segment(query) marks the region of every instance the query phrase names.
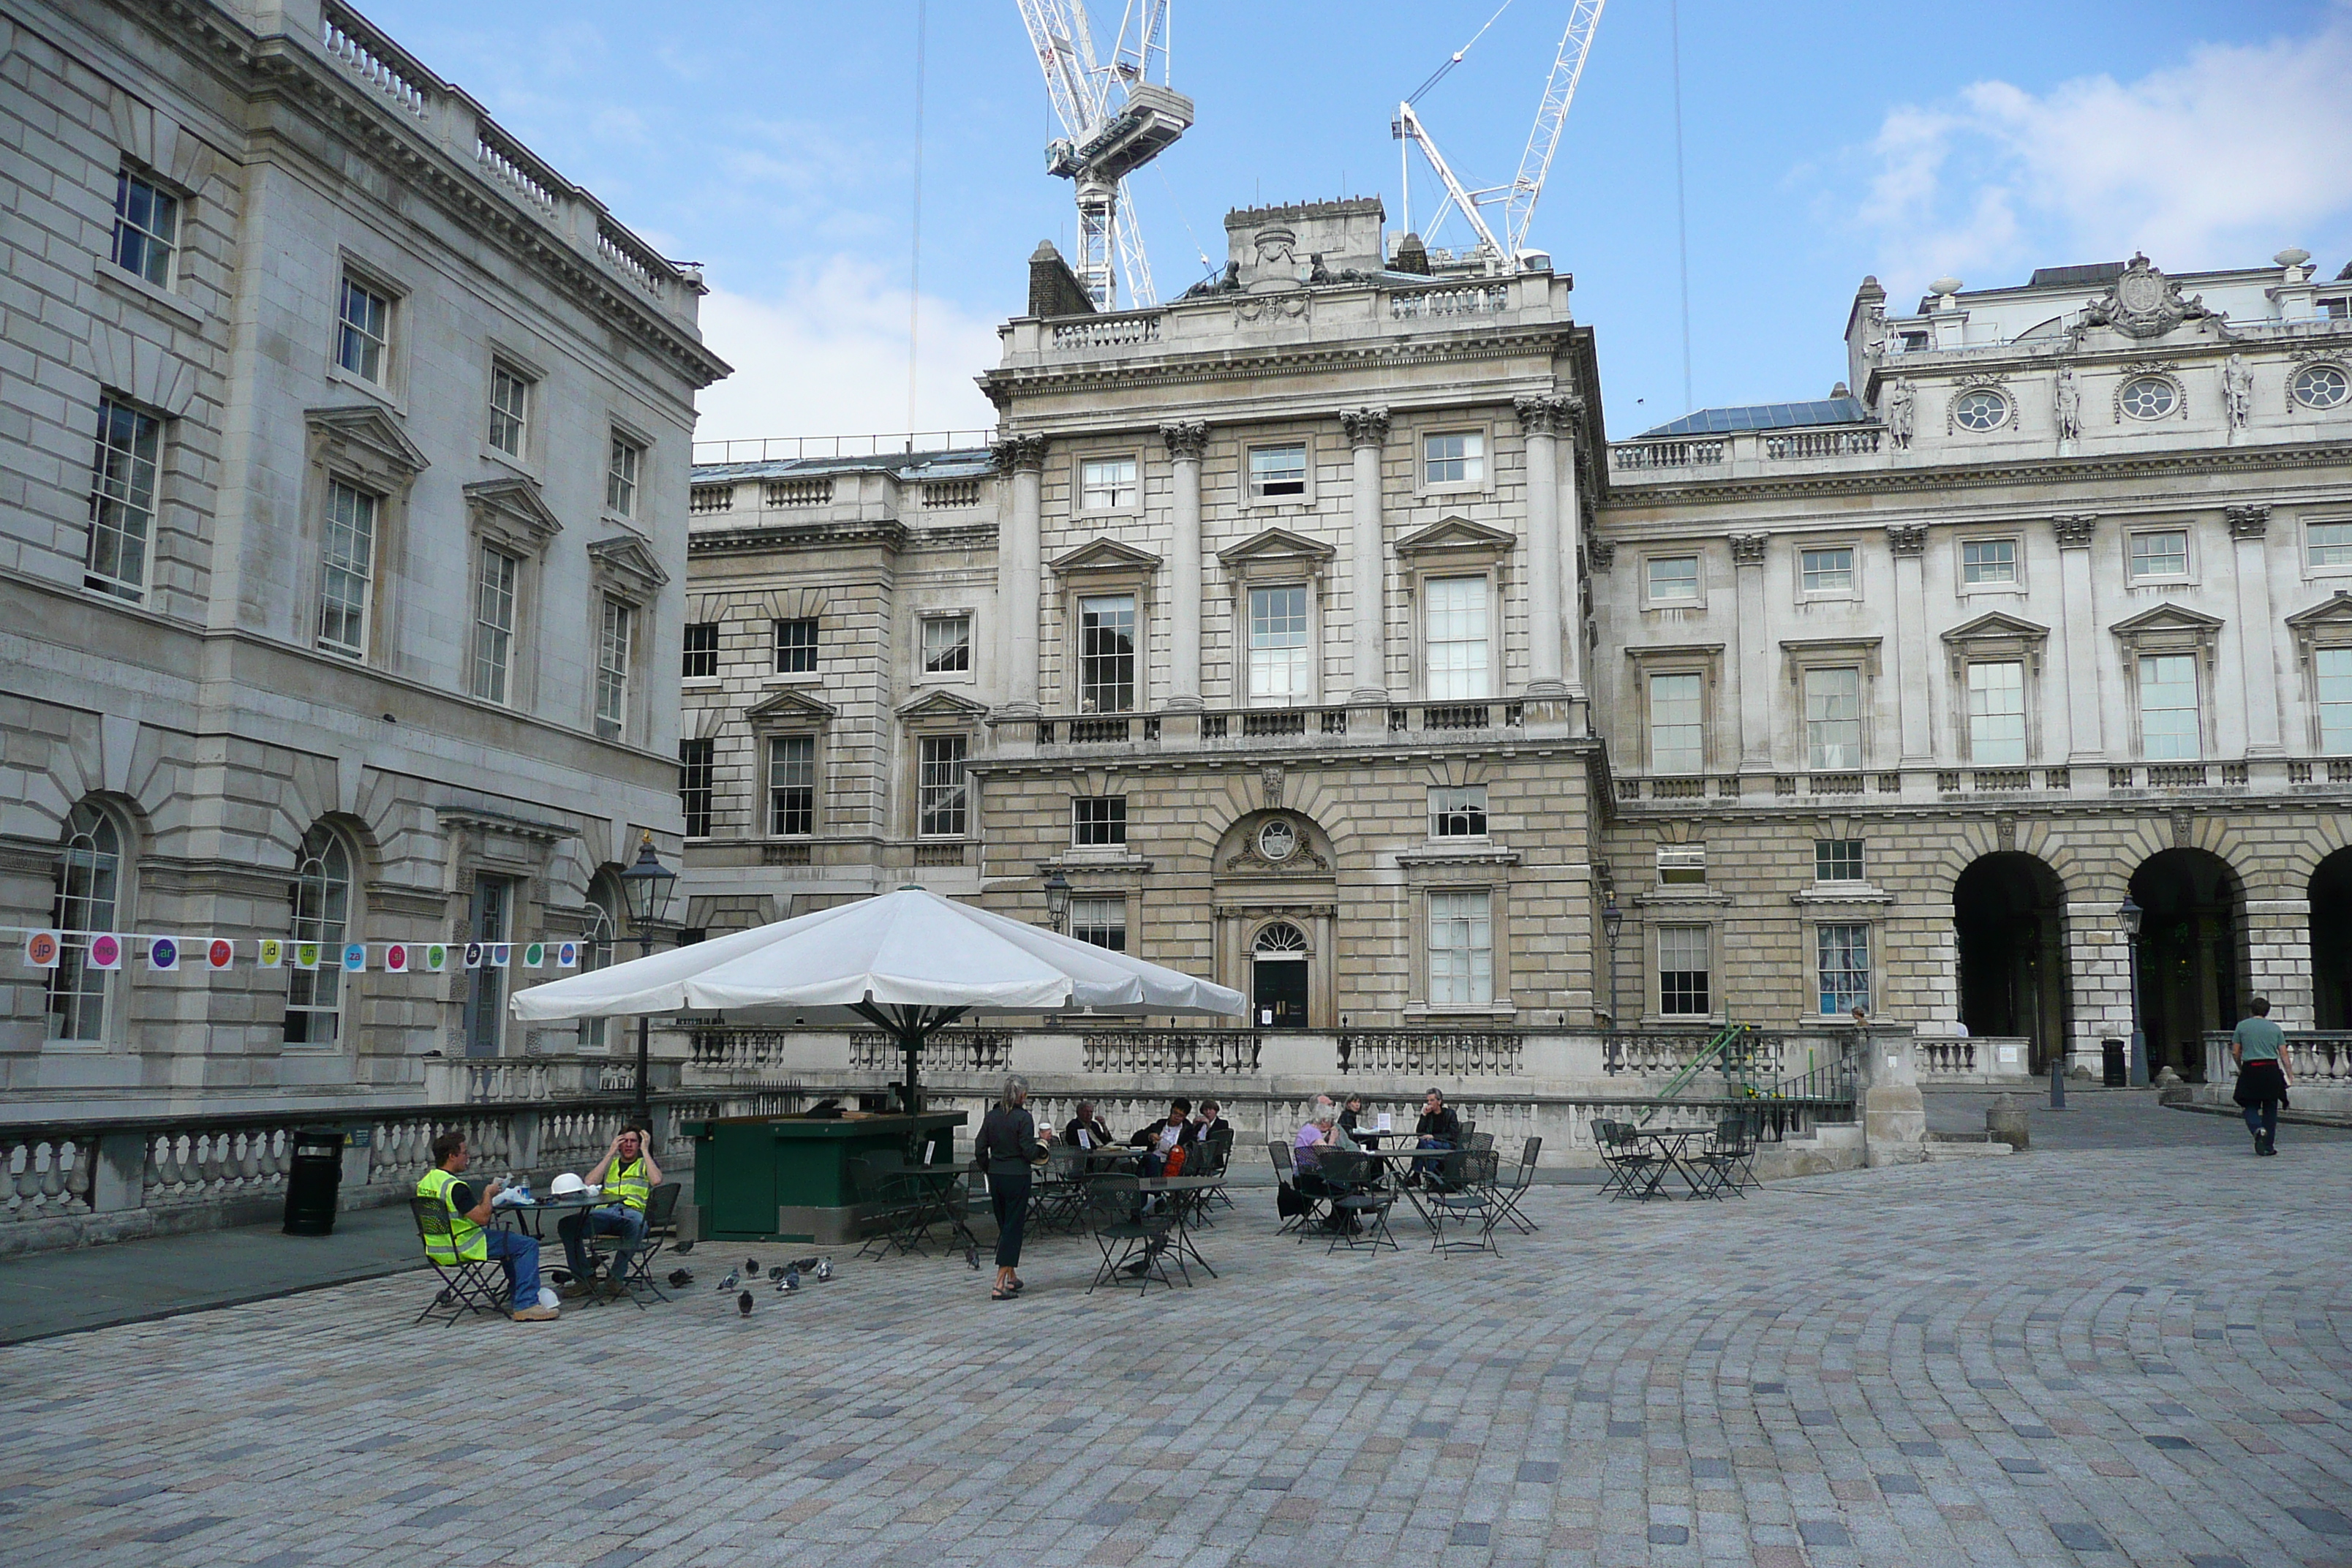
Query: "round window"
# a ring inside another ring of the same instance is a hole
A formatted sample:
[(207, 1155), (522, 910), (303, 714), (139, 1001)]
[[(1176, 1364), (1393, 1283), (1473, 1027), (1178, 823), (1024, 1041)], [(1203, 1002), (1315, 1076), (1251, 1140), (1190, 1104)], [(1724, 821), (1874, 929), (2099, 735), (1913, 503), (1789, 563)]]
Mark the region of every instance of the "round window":
[(2120, 407), (2125, 414), (2137, 419), (2150, 420), (2162, 417), (2173, 412), (2179, 405), (2178, 394), (2172, 383), (2162, 376), (2145, 375), (2134, 379), (2125, 384), (2120, 393)]
[(1953, 415), (1955, 423), (1961, 428), (1975, 431), (1991, 430), (2004, 423), (2008, 416), (2008, 400), (1999, 393), (1979, 389), (1963, 394), (1954, 405)]
[(1297, 836), (1293, 826), (1286, 821), (1276, 819), (1264, 825), (1258, 837), (1258, 847), (1263, 858), (1269, 861), (1279, 862), (1289, 858), (1297, 849)]
[(2292, 384), (2294, 399), (2303, 406), (2315, 409), (2331, 409), (2343, 405), (2352, 395), (2352, 377), (2340, 366), (2324, 363), (2306, 366), (2295, 375)]

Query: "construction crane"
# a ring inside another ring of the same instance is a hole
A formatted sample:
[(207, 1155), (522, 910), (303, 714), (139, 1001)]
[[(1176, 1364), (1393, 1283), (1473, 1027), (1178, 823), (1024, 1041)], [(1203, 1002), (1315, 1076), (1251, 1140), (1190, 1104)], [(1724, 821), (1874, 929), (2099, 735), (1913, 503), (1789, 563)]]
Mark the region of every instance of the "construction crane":
[(1097, 58), (1085, 0), (1016, 0), (1064, 133), (1046, 147), (1047, 172), (1074, 182), (1078, 220), (1076, 270), (1098, 311), (1117, 309), (1122, 282), (1131, 304), (1156, 303), (1149, 266), (1125, 186), (1125, 179), (1174, 142), (1193, 121), (1193, 101), (1167, 86), (1169, 0), (1128, 0), (1108, 63)]
[[(1509, 184), (1472, 189), (1465, 186), (1447, 162), (1412, 106), (1462, 60), (1510, 2), (1505, 4), (1470, 42), (1449, 58), (1399, 109), (1391, 128), (1405, 160), (1402, 225), (1411, 229), (1409, 148), (1417, 144), (1445, 192), (1427, 226), (1433, 236), (1450, 212), (1458, 209), (1480, 242), (1472, 254), (1491, 271), (1514, 269), (1528, 250), (1528, 238), (1538, 200), (1560, 142), (1566, 114), (1573, 99), (1605, 0), (1574, 0), (1516, 176)], [(1500, 234), (1487, 219), (1486, 207), (1500, 207)]]

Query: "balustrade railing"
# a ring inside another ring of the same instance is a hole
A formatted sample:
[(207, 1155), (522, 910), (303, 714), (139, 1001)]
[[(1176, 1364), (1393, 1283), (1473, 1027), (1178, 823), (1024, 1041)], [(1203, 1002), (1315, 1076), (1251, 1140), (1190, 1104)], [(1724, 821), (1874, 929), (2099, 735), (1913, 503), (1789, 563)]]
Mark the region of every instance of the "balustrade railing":
[(1713, 466), (1723, 462), (1726, 443), (1719, 439), (1643, 442), (1615, 445), (1610, 447), (1610, 459), (1612, 468), (1633, 471)]
[(1765, 441), (1766, 456), (1772, 460), (1813, 459), (1878, 453), (1880, 449), (1882, 432), (1874, 428), (1860, 429), (1812, 430), (1768, 435)]
[[(1607, 1032), (1602, 1037), (1601, 1066), (1607, 1075), (1668, 1079), (1698, 1060), (1716, 1038), (1714, 1026), (1690, 1029), (1646, 1029)], [(1738, 1066), (1751, 1079), (1775, 1079), (1784, 1068), (1790, 1043), (1786, 1036), (1750, 1029), (1744, 1037)]]
[(1510, 291), (1507, 285), (1426, 289), (1391, 294), (1391, 314), (1392, 321), (1500, 313), (1510, 310)]
[(832, 502), (835, 486), (832, 477), (811, 477), (768, 481), (764, 488), (764, 499), (767, 508), (777, 510), (824, 505)]
[(1058, 350), (1141, 344), (1160, 342), (1162, 316), (1156, 313), (1096, 317), (1055, 324), (1052, 330), (1053, 346)]
[(730, 483), (691, 487), (689, 493), (689, 515), (707, 515), (730, 511), (733, 508), (734, 488)]
[[(924, 1043), (920, 1058), (921, 1070), (929, 1072), (1003, 1072), (1010, 1069), (1011, 1036), (1002, 1031), (949, 1030), (933, 1035)], [(849, 1067), (855, 1071), (902, 1071), (905, 1051), (896, 1041), (878, 1032), (857, 1032), (849, 1037)]]
[(1129, 1073), (1160, 1075), (1244, 1075), (1257, 1071), (1262, 1042), (1255, 1032), (1226, 1030), (1137, 1030), (1089, 1032), (1081, 1038), (1085, 1070), (1091, 1073)]
[(1341, 1033), (1336, 1044), (1340, 1072), (1400, 1074), (1411, 1077), (1489, 1077), (1519, 1075), (1524, 1069), (1524, 1037), (1519, 1032), (1500, 1030), (1397, 1030)]
[[(2335, 1085), (2352, 1079), (2352, 1031), (2293, 1031), (2286, 1033), (2284, 1053), (2287, 1069), (2297, 1083)], [(2210, 1084), (2227, 1084), (2234, 1079), (2237, 1071), (2230, 1058), (2233, 1036), (2230, 1031), (2208, 1031), (2204, 1037), (2206, 1064), (2205, 1081)]]
[(926, 481), (921, 487), (921, 505), (926, 510), (969, 508), (978, 506), (982, 495), (982, 482), (979, 479)]

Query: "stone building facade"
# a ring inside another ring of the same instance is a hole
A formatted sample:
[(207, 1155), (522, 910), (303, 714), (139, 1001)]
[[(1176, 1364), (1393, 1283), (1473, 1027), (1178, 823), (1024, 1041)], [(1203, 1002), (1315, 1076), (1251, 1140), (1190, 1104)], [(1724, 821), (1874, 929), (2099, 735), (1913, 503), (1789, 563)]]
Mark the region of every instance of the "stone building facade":
[[(694, 391), (726, 372), (696, 330), (700, 287), (355, 12), (320, 0), (31, 4), (0, 17), (0, 110), (8, 139), (5, 410), (0, 588), (0, 922), (15, 927), (0, 995), (0, 1084), (12, 1105), (55, 1117), (379, 1102), (419, 1092), (424, 1058), (598, 1046), (600, 1029), (530, 1041), (503, 1016), (504, 971), (385, 973), (383, 943), (583, 937), (595, 963), (621, 913), (612, 873), (646, 831), (676, 848), (676, 700)], [(257, 967), (261, 938), (368, 947), (363, 971)], [(66, 933), (57, 966), (35, 967), (23, 945), (40, 928)], [(210, 972), (200, 938), (233, 941), (232, 966)], [(184, 962), (161, 966), (146, 939), (179, 938)], [(122, 965), (104, 969), (95, 938), (119, 936)]]
[(1508, 275), (1395, 270), (1372, 203), (1236, 211), (1226, 277), (1159, 309), (1098, 317), (1075, 304), (1050, 247), (1032, 259), (1031, 311), (1003, 328), (992, 448), (698, 468), (689, 634), (713, 651), (688, 683), (688, 869), (697, 922), (725, 929), (916, 879), (1042, 919), (1050, 877), (1069, 883), (1069, 928), (1249, 991), (1262, 1028), (1703, 1029), (1727, 1019), (1815, 1031), (1861, 1007), (1936, 1035), (2000, 1037), (2013, 1074), (2129, 1031), (2126, 893), (2143, 910), (2141, 1009), (2156, 1066), (2201, 1071), (2197, 1036), (2259, 988), (2296, 1025), (2343, 1025), (2352, 860), (2336, 858), (2352, 779), (2352, 284), (2327, 285), (2294, 252), (2271, 268), (2171, 279), (2146, 262), (2042, 272), (2023, 288), (1938, 293), (1904, 317), (1866, 282), (1848, 324), (1850, 381), (1818, 403), (1711, 410), (1614, 446), (1604, 439), (1594, 346), (1547, 262)]

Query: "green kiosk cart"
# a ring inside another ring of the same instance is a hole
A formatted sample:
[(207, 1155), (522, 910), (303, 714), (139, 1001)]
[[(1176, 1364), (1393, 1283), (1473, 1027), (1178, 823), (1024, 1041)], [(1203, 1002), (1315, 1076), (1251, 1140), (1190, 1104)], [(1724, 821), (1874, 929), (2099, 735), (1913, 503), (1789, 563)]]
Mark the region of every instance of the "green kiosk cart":
[(680, 1130), (696, 1146), (691, 1195), (697, 1237), (705, 1240), (803, 1242), (831, 1245), (856, 1242), (884, 1206), (860, 1187), (856, 1162), (908, 1163), (950, 1167), (953, 1161), (953, 1130), (969, 1120), (964, 1111), (913, 1113), (845, 1112), (837, 1116), (747, 1116), (685, 1121)]

